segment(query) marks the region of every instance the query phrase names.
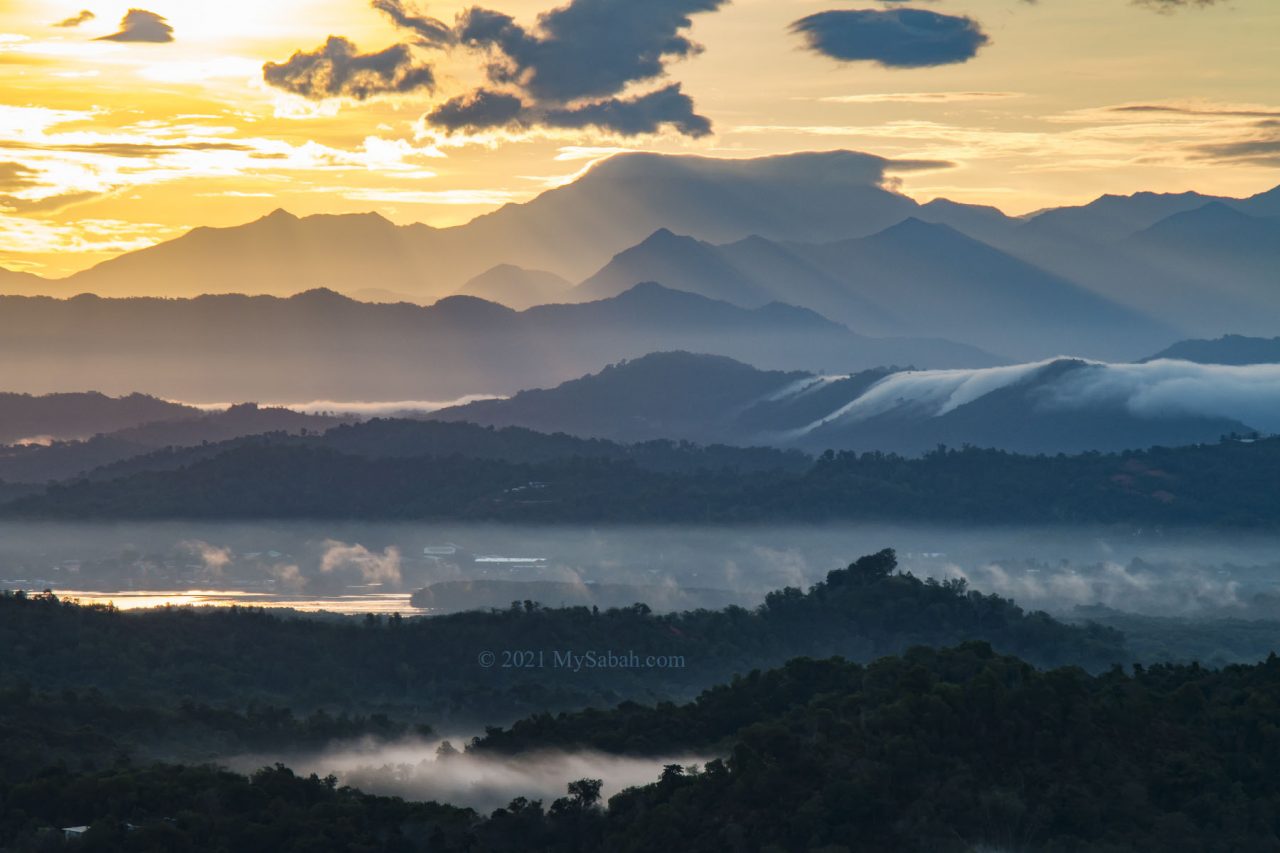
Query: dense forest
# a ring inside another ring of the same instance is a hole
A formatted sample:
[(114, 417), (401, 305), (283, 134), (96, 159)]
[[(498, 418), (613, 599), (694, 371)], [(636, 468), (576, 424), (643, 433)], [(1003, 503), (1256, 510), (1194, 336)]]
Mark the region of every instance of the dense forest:
[[(838, 659), (793, 661), (778, 670), (753, 673), (708, 691), (687, 706), (623, 706), (611, 711), (544, 717), (488, 734), (472, 750), (511, 750), (551, 743), (610, 746), (626, 731), (630, 745), (699, 744), (723, 755), (696, 769), (669, 764), (656, 781), (600, 802), (600, 781), (582, 778), (549, 806), (521, 798), (485, 817), (468, 809), (372, 796), (339, 785), (337, 778), (302, 777), (279, 765), (245, 777), (208, 767), (118, 765), (92, 773), (53, 768), (35, 778), (0, 783), (0, 833), (14, 850), (171, 851), (644, 851), (929, 851), (935, 853), (1006, 850), (1192, 853), (1280, 848), (1280, 659), (1215, 671), (1194, 666), (1116, 667), (1094, 677), (1075, 667), (1041, 671), (1016, 658), (1000, 656), (983, 642), (948, 650), (919, 648), (863, 666)], [(84, 837), (68, 843), (56, 827), (89, 825)]]
[[(760, 607), (655, 615), (643, 604), (601, 611), (585, 607), (550, 609), (528, 600), (501, 610), (419, 618), (309, 618), (245, 608), (125, 612), (37, 595), (0, 596), (0, 851), (651, 851), (1043, 851), (1223, 851), (1280, 849), (1280, 658), (1210, 670), (1197, 664), (1140, 665), (1124, 634), (1104, 624), (1069, 625), (955, 581), (941, 583), (898, 572), (893, 550), (859, 558), (807, 590), (774, 591)], [(494, 812), (375, 795), (277, 765), (243, 776), (205, 762), (248, 753), (281, 755), (369, 738), (378, 743), (483, 727), (467, 752), (492, 758), (585, 750), (650, 758), (684, 754), (718, 756), (700, 767), (667, 766), (655, 781), (602, 800), (600, 780), (581, 778), (550, 804), (521, 798)], [(661, 654), (679, 666), (572, 669), (552, 662), (562, 651)], [(1135, 627), (1144, 652), (1195, 646), (1160, 621), (1098, 610), (1100, 621)], [(1243, 626), (1240, 649), (1257, 654), (1267, 641), (1267, 628)], [(540, 654), (515, 667), (481, 655), (512, 649)], [(69, 839), (60, 827), (90, 827)]]
[(468, 425), (429, 426), (387, 420), (371, 426), (343, 428), (313, 439), (269, 437), (192, 450), (163, 452), (120, 469), (50, 486), (44, 493), (14, 499), (1, 509), (9, 516), (64, 518), (282, 518), (496, 520), (532, 522), (715, 522), (879, 519), (1001, 523), (1083, 523), (1274, 528), (1280, 521), (1280, 437), (1110, 454), (1023, 456), (995, 450), (941, 448), (918, 459), (880, 453), (829, 452), (811, 461), (799, 454), (763, 449), (707, 448), (661, 442), (632, 447), (523, 432), (491, 431)]
[[(865, 661), (917, 645), (949, 645), (976, 638), (1042, 666), (1077, 664), (1096, 671), (1130, 659), (1119, 631), (1092, 625), (1067, 625), (1041, 612), (1027, 613), (1009, 600), (968, 589), (962, 581), (941, 583), (896, 573), (895, 553), (886, 550), (834, 571), (807, 591), (791, 588), (771, 593), (761, 607), (655, 614), (644, 604), (605, 610), (583, 607), (550, 609), (528, 600), (504, 610), (415, 618), (325, 620), (295, 618), (247, 608), (198, 610), (175, 608), (130, 613), (60, 601), (52, 596), (0, 596), (0, 646), (11, 651), (0, 665), (0, 685), (22, 683), (38, 690), (96, 689), (115, 701), (282, 706), (301, 713), (387, 714), (406, 723), (434, 725), (504, 722), (541, 711), (692, 696), (708, 685), (757, 668), (778, 665), (795, 656), (838, 656)], [(675, 658), (678, 666), (575, 669), (557, 663), (554, 655), (572, 651)], [(507, 653), (540, 653), (539, 658), (496, 659)], [(489, 667), (479, 660), (484, 651), (496, 656)]]

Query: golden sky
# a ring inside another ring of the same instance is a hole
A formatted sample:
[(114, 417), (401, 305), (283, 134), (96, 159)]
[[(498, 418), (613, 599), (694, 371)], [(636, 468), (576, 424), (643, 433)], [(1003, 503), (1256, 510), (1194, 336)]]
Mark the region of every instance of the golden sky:
[[(475, 51), (411, 49), (434, 70), (435, 86), (365, 98), (307, 99), (264, 83), (263, 67), (342, 36), (368, 54), (414, 39), (366, 0), (136, 0), (132, 3), (48, 0), (0, 0), (0, 265), (56, 277), (199, 226), (243, 223), (281, 206), (299, 214), (376, 210), (396, 222), (460, 223), (505, 202), (523, 200), (571, 178), (599, 157), (624, 149), (744, 156), (844, 147), (892, 158), (943, 161), (949, 167), (902, 173), (902, 189), (923, 201), (937, 196), (998, 206), (1012, 214), (1141, 190), (1250, 195), (1280, 183), (1280, 3), (1275, 0), (1038, 0), (941, 0), (916, 7), (976, 20), (989, 40), (969, 61), (919, 68), (891, 68), (865, 61), (838, 61), (808, 49), (792, 22), (825, 10), (895, 6), (818, 0), (737, 0), (693, 16), (687, 36), (704, 49), (667, 60), (663, 76), (640, 79), (625, 89), (627, 97), (676, 83), (714, 127), (708, 136), (683, 135), (672, 128), (632, 137), (595, 129), (529, 128), (447, 134), (423, 115), (485, 83), (485, 57)], [(172, 41), (106, 41), (134, 5), (172, 27)], [(511, 15), (529, 32), (556, 1), (496, 0), (479, 5)], [(471, 3), (435, 2), (424, 11), (449, 24)]]

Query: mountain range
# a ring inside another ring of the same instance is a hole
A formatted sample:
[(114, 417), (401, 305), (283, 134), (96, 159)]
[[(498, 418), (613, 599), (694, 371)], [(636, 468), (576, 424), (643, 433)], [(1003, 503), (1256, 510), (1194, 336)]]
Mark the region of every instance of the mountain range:
[(845, 150), (747, 159), (621, 154), (595, 164), (574, 181), (456, 227), (397, 226), (377, 214), (296, 217), (282, 210), (240, 227), (196, 229), (177, 239), (125, 254), (57, 282), (12, 272), (0, 280), (0, 288), (15, 294), (193, 297), (231, 291), (282, 296), (322, 287), (373, 301), (430, 304), (454, 294), (474, 296), (516, 308), (611, 297), (647, 280), (753, 309), (774, 301), (814, 310), (864, 335), (941, 338), (966, 343), (1014, 360), (1044, 358), (1066, 352), (1104, 359), (1134, 359), (1184, 336), (1275, 333), (1275, 270), (1280, 262), (1280, 188), (1241, 200), (1191, 193), (1106, 196), (1088, 204), (1013, 218), (994, 208), (936, 199), (924, 205), (886, 187), (890, 161)]
[[(760, 371), (727, 358), (686, 353), (661, 353), (618, 365), (550, 389), (526, 391), (504, 400), (479, 401), (434, 413), (434, 418), (627, 441), (666, 437), (706, 443), (763, 444), (820, 452), (829, 449), (919, 454), (941, 445), (988, 447), (1023, 453), (1075, 453), (1216, 442), (1224, 435), (1280, 430), (1280, 376), (1206, 375), (1199, 366), (1166, 362), (1149, 366), (1111, 365), (1068, 358), (988, 369), (943, 371), (897, 371), (881, 369), (840, 376)], [(1170, 386), (1186, 395), (1159, 405)], [(1254, 383), (1240, 396), (1231, 387), (1242, 379)]]
[(1133, 358), (1169, 340), (1174, 332), (1142, 314), (945, 226), (911, 217), (871, 236), (822, 244), (769, 241), (757, 236), (720, 247), (662, 230), (617, 257), (573, 292), (578, 298), (597, 299), (612, 296), (638, 281), (654, 280), (676, 288), (743, 305), (755, 305), (787, 298), (862, 331), (880, 335), (914, 335), (984, 342), (986, 348), (1018, 359), (1041, 358), (1065, 352), (1084, 352), (1100, 358)]
[(868, 338), (807, 310), (777, 303), (749, 309), (645, 283), (609, 299), (586, 303), (542, 306), (520, 312), (473, 297), (453, 296), (430, 306), (360, 303), (325, 289), (288, 297), (221, 295), (191, 299), (0, 297), (0, 355), (6, 366), (10, 389), (42, 393), (91, 387), (115, 395), (139, 390), (166, 398), (213, 403), (235, 400), (301, 403), (311, 401), (449, 401), (473, 395), (506, 395), (522, 389), (553, 385), (615, 361), (667, 349), (710, 350), (777, 370), (850, 371), (891, 364), (922, 367), (980, 367), (1002, 363), (1002, 359), (975, 348), (940, 340)]
[(1229, 335), (1213, 340), (1198, 339), (1181, 341), (1144, 360), (1151, 361), (1162, 359), (1174, 359), (1207, 364), (1238, 365), (1263, 364), (1280, 364), (1280, 337), (1270, 338), (1258, 338), (1235, 335)]
[(120, 256), (50, 285), (48, 292), (67, 296), (89, 291), (103, 296), (192, 296), (233, 291), (282, 295), (320, 286), (346, 292), (369, 285), (429, 302), (458, 292), (469, 280), (499, 264), (511, 264), (578, 280), (604, 264), (613, 255), (663, 227), (721, 242), (757, 233), (777, 239), (833, 239), (878, 231), (911, 214), (917, 205), (911, 199), (881, 187), (888, 162), (872, 155), (835, 151), (749, 159), (731, 159), (627, 153), (600, 162), (572, 183), (545, 192), (526, 203), (510, 204), (459, 227), (397, 226), (377, 214), (296, 217), (281, 209), (251, 224), (228, 228), (198, 228), (174, 240)]
[[(552, 384), (614, 360), (670, 348), (714, 352), (770, 368), (847, 371), (878, 365), (975, 366), (975, 346), (988, 362), (1041, 360), (1065, 353), (1108, 361), (1131, 361), (1186, 337), (1277, 334), (1276, 269), (1280, 268), (1280, 187), (1242, 200), (1191, 193), (1106, 196), (1088, 204), (1013, 218), (994, 208), (936, 199), (924, 205), (892, 189), (887, 174), (903, 165), (846, 150), (746, 159), (623, 154), (598, 162), (569, 183), (456, 227), (398, 226), (376, 214), (298, 217), (281, 210), (241, 227), (196, 229), (177, 239), (125, 254), (57, 282), (9, 272), (0, 287), (13, 294), (49, 293), (76, 304), (77, 294), (193, 298), (200, 311), (225, 315), (175, 342), (174, 367), (152, 362), (128, 388), (81, 380), (76, 386), (173, 394), (179, 374), (190, 374), (199, 394), (233, 399), (326, 396), (455, 398)], [(537, 333), (540, 321), (555, 316), (593, 323), (601, 308), (575, 315), (560, 307), (530, 315), (539, 306), (583, 301), (600, 306), (648, 281), (763, 314), (753, 338), (770, 342), (763, 353), (747, 346), (745, 333), (701, 328), (702, 340), (689, 340), (692, 323), (665, 315), (659, 333), (608, 325), (554, 341)], [(66, 309), (68, 350), (45, 346), (49, 364), (31, 366), (32, 375), (59, 374), (59, 384), (27, 383), (24, 358), (12, 390), (66, 388), (70, 370), (132, 369), (132, 351), (170, 333), (162, 327), (124, 324), (139, 340), (121, 339), (90, 364), (77, 354), (103, 333), (96, 316), (119, 316), (115, 303), (101, 299)], [(281, 297), (308, 291), (346, 293), (384, 304), (382, 314), (335, 307), (309, 296), (304, 321), (261, 301), (210, 301), (202, 296), (232, 291)], [(254, 388), (231, 388), (213, 378), (243, 343), (270, 363), (295, 368), (295, 387), (264, 381)], [(763, 337), (779, 303), (848, 328), (815, 335), (821, 349)], [(185, 351), (215, 352), (210, 367), (188, 364)], [(402, 303), (430, 304), (431, 323)], [(132, 302), (138, 313), (165, 314), (154, 303)], [(866, 342), (873, 337), (924, 339), (885, 345)], [(354, 392), (357, 371), (377, 387)], [(320, 344), (313, 317), (332, 339)], [(392, 364), (417, 368), (393, 378)], [(672, 323), (686, 335), (665, 333)]]

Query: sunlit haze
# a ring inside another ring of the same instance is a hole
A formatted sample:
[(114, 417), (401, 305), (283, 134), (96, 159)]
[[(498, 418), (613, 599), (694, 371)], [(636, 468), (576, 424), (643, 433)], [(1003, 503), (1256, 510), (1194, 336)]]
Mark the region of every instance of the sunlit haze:
[[(154, 0), (143, 7), (172, 27), (135, 40), (101, 40), (119, 32), (130, 3), (9, 0), (0, 14), (0, 266), (57, 277), (200, 226), (244, 223), (282, 206), (295, 213), (377, 211), (399, 223), (454, 224), (569, 180), (598, 158), (623, 149), (743, 156), (840, 147), (931, 165), (889, 176), (919, 201), (941, 196), (1022, 213), (1113, 193), (1190, 190), (1240, 197), (1268, 189), (1280, 180), (1275, 118), (1280, 112), (1280, 6), (1270, 0), (1237, 0), (1212, 4), (1132, 3), (1121, 0), (949, 0), (929, 8), (976, 21), (987, 39), (968, 60), (922, 67), (891, 67), (871, 61), (840, 62), (811, 50), (791, 24), (825, 8), (813, 0), (740, 0), (692, 15), (687, 37), (703, 48), (667, 58), (663, 75), (637, 78), (616, 91), (627, 96), (678, 83), (712, 131), (696, 135), (665, 123), (655, 133), (530, 125), (450, 134), (423, 116), (482, 85), (487, 54), (474, 49), (425, 47), (364, 0), (230, 0), (215, 4)], [(368, 55), (404, 42), (433, 74), (434, 84), (393, 91), (306, 98), (264, 81), (263, 67), (321, 47), (329, 36), (340, 36)], [(496, 7), (529, 27), (548, 6), (527, 0), (503, 0)], [(451, 24), (464, 4), (439, 2), (415, 11)]]

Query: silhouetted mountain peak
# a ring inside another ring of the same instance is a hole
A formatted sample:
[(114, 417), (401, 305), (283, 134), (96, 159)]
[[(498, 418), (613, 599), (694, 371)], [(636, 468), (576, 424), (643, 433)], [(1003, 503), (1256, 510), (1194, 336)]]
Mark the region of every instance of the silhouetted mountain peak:
[(1262, 216), (1280, 216), (1280, 186), (1254, 195), (1244, 200), (1243, 203), (1251, 214)]
[(978, 213), (985, 215), (1002, 219), (1010, 218), (996, 206), (961, 203), (944, 198), (936, 198), (922, 205), (922, 210), (934, 211)]
[(1160, 221), (1136, 235), (1139, 240), (1192, 241), (1201, 242), (1207, 239), (1224, 236), (1236, 239), (1265, 239), (1269, 235), (1275, 235), (1274, 239), (1280, 239), (1280, 225), (1267, 220), (1249, 215), (1224, 202), (1215, 200), (1193, 210), (1174, 214)]
[(566, 300), (574, 286), (562, 277), (544, 270), (534, 270), (511, 264), (499, 264), (474, 277), (458, 291), (458, 295), (471, 296), (498, 303), (517, 310), (524, 310), (538, 305), (559, 303)]
[(670, 287), (654, 281), (644, 281), (634, 285), (616, 296), (596, 301), (611, 303), (625, 307), (629, 310), (638, 311), (645, 309), (667, 311), (681, 311), (693, 306), (714, 305), (737, 308), (730, 303)]
[(326, 287), (319, 287), (300, 292), (288, 299), (302, 303), (321, 304), (355, 304), (355, 301), (344, 295)]
[(1280, 337), (1271, 338), (1253, 337), (1229, 334), (1213, 340), (1201, 339), (1183, 340), (1143, 360), (1144, 362), (1166, 359), (1182, 360), (1208, 364), (1246, 365), (1280, 363)]
[(691, 248), (702, 245), (700, 241), (688, 236), (677, 234), (667, 228), (663, 227), (655, 231), (635, 248), (648, 248), (687, 247)]
[(901, 244), (913, 241), (923, 241), (936, 242), (942, 240), (979, 246), (986, 246), (945, 224), (927, 222), (915, 216), (911, 216), (867, 239), (877, 241), (890, 240)]
[(1087, 208), (1103, 208), (1127, 204), (1133, 202), (1144, 204), (1150, 204), (1174, 201), (1191, 201), (1212, 198), (1193, 191), (1189, 191), (1178, 193), (1164, 193), (1149, 191), (1140, 191), (1130, 194), (1104, 194), (1083, 207)]
[(807, 325), (846, 328), (839, 324), (810, 309), (778, 301), (773, 301), (756, 310), (757, 314), (775, 321)]
[(515, 316), (518, 312), (504, 305), (474, 296), (464, 295), (452, 295), (439, 300), (430, 307), (452, 321), (482, 321), (494, 318), (505, 318)]

